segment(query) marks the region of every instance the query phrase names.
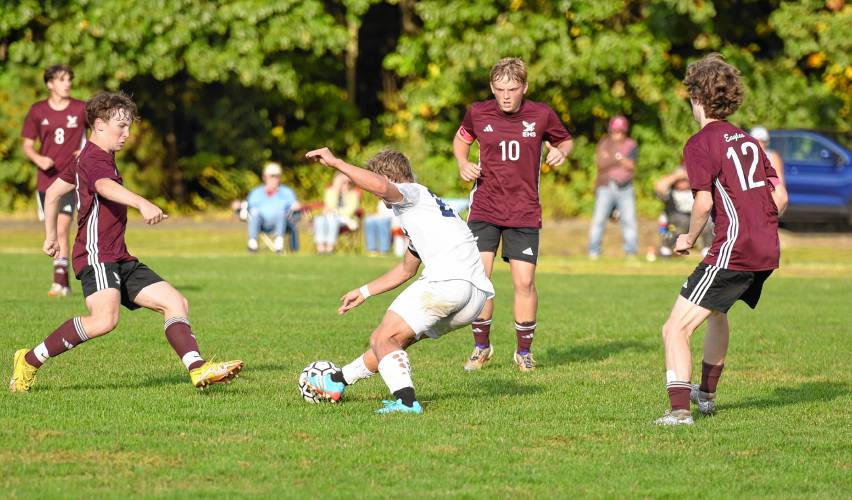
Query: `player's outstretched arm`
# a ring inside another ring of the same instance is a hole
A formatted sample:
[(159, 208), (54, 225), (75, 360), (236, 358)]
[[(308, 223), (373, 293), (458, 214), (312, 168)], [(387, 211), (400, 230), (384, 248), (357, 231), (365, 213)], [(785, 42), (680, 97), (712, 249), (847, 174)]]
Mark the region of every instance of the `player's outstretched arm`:
[(690, 221), (690, 228), (688, 233), (679, 235), (676, 241), (674, 250), (677, 255), (688, 255), (690, 249), (694, 246), (695, 242), (701, 234), (709, 218), (713, 203), (712, 194), (708, 191), (697, 191), (695, 195)]
[(395, 185), (385, 177), (348, 163), (343, 160), (336, 157), (329, 148), (325, 147), (311, 151), (306, 154), (306, 158), (336, 169), (351, 179), (354, 184), (363, 189), (390, 203), (398, 203), (404, 198)]
[(344, 314), (349, 310), (360, 305), (370, 296), (380, 294), (393, 289), (404, 283), (417, 274), (421, 260), (408, 250), (403, 257), (403, 261), (383, 275), (357, 289), (354, 289), (346, 293), (341, 299), (341, 305), (338, 309), (339, 314)]
[(57, 221), (59, 210), (59, 201), (61, 197), (75, 189), (75, 184), (69, 183), (58, 177), (50, 186), (45, 194), (44, 212), (45, 220), (45, 241), (43, 246), (43, 250), (49, 257), (55, 257), (59, 255), (60, 248), (57, 237)]
[(136, 208), (141, 214), (148, 225), (154, 225), (169, 217), (161, 209), (146, 199), (134, 193), (111, 179), (105, 178), (100, 178), (95, 183), (95, 188), (98, 194), (112, 201)]

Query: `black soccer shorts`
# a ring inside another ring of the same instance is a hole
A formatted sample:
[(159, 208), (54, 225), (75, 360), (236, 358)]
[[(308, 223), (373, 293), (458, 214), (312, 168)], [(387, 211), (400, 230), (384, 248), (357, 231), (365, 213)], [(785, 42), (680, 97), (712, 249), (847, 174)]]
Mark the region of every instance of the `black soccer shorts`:
[(764, 283), (771, 274), (773, 270), (757, 271), (738, 271), (724, 269), (701, 262), (683, 285), (680, 295), (695, 304), (708, 309), (726, 313), (737, 300), (742, 300), (753, 309), (758, 305)]
[(141, 290), (150, 285), (164, 280), (146, 265), (137, 261), (127, 261), (116, 263), (100, 263), (84, 267), (77, 277), (81, 282), (84, 296), (87, 297), (96, 292), (110, 288), (119, 290), (121, 294), (121, 303), (126, 309), (133, 310), (141, 307), (133, 301)]
[(538, 255), (540, 230), (536, 228), (515, 228), (495, 225), (484, 221), (469, 221), (468, 226), (476, 239), (479, 252), (491, 252), (496, 254), (501, 239), (502, 237), (502, 257), (504, 261), (517, 260), (536, 264)]
[[(75, 192), (72, 191), (62, 196), (59, 200), (59, 213), (73, 216), (76, 205), (76, 199)], [(46, 192), (37, 192), (38, 211), (39, 219), (44, 220), (44, 205), (46, 194)]]

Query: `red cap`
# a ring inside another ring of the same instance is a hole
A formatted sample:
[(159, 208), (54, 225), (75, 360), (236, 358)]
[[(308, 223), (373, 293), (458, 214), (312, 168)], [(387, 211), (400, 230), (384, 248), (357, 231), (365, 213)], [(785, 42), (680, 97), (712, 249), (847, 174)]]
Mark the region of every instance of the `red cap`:
[(627, 118), (621, 115), (616, 115), (610, 119), (609, 124), (609, 132), (627, 132), (629, 124)]

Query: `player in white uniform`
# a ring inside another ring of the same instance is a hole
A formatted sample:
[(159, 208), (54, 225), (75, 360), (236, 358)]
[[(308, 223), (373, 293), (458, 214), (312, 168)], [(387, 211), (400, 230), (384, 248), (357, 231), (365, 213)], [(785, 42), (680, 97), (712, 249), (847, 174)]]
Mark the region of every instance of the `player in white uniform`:
[(402, 262), (383, 275), (360, 287), (345, 294), (338, 312), (343, 314), (364, 302), (368, 297), (392, 290), (415, 276), (422, 261), (424, 270), (420, 277), (397, 297), (370, 338), (370, 349), (336, 373), (323, 377), (310, 377), (307, 382), (319, 395), (339, 401), (346, 386), (379, 372), (396, 400), (387, 401), (377, 413), (422, 413), (422, 407), (416, 400), (406, 348), (426, 336), (436, 339), (447, 332), (469, 324), (478, 317), (487, 300), (494, 296), (494, 289), (485, 272), (474, 237), (468, 227), (444, 202), (425, 187), (416, 183), (407, 158), (400, 152), (389, 150), (380, 153), (366, 164), (366, 170), (337, 159), (327, 147), (307, 153), (306, 157), (336, 169), (346, 175), (358, 186), (381, 198), (393, 211), (411, 242)]

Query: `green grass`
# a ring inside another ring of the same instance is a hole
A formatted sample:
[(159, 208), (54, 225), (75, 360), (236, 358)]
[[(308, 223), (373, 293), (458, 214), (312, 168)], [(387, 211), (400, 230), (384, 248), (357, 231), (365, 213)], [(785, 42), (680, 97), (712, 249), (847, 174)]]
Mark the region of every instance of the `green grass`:
[[(393, 296), (379, 296), (342, 318), (335, 314), (338, 297), (396, 263), (386, 258), (242, 255), (240, 234), (222, 235), (213, 228), (159, 232), (133, 227), (130, 236), (132, 250), (189, 297), (192, 321), (204, 354), (246, 360), (246, 368), (235, 384), (196, 391), (162, 335), (162, 319), (150, 311), (123, 312), (118, 330), (48, 362), (30, 394), (0, 393), (0, 490), (4, 497), (164, 496), (169, 497), (225, 496), (436, 497), (848, 497), (852, 491), (852, 378), (848, 372), (852, 348), (850, 261), (818, 255), (810, 264), (780, 271), (768, 281), (760, 307), (753, 312), (741, 303), (731, 311), (732, 339), (716, 417), (698, 418), (693, 428), (657, 428), (651, 423), (667, 407), (659, 330), (693, 261), (627, 264), (615, 260), (592, 264), (573, 258), (544, 259), (538, 279), (541, 302), (535, 349), (541, 369), (524, 375), (512, 367), (511, 282), (503, 264), (494, 275), (498, 296), (494, 327), (495, 360), (480, 372), (465, 375), (460, 368), (472, 344), (468, 328), (412, 347), (410, 360), (424, 415), (373, 415), (387, 391), (379, 376), (350, 387), (342, 404), (308, 405), (299, 397), (295, 381), (303, 366), (319, 358), (344, 364), (367, 347), (367, 338)], [(34, 345), (67, 318), (85, 312), (77, 282), (71, 300), (49, 300), (45, 295), (50, 261), (31, 250), (40, 244), (37, 229), (0, 232), (0, 352), (7, 371), (15, 348)], [(693, 345), (699, 350), (704, 332), (697, 332)], [(188, 255), (202, 244), (201, 257)]]

